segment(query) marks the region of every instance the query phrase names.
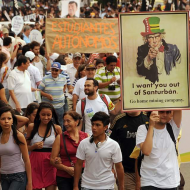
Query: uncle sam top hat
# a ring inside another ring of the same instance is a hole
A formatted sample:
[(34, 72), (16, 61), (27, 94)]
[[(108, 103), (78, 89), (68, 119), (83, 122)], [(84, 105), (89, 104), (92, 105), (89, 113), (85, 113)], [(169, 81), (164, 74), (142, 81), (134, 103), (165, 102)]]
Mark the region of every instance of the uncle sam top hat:
[(148, 35), (151, 35), (157, 33), (164, 33), (164, 29), (161, 29), (160, 31), (160, 25), (159, 27), (160, 19), (159, 17), (147, 17), (149, 18), (145, 18), (143, 21), (143, 22), (145, 26), (145, 32), (141, 32), (141, 35), (144, 37)]

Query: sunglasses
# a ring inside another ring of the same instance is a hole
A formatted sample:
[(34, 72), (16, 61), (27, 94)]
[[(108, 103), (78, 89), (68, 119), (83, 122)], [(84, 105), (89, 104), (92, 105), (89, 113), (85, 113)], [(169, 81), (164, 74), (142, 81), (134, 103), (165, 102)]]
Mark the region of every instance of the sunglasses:
[(60, 70), (52, 68), (51, 70), (54, 72), (58, 72)]

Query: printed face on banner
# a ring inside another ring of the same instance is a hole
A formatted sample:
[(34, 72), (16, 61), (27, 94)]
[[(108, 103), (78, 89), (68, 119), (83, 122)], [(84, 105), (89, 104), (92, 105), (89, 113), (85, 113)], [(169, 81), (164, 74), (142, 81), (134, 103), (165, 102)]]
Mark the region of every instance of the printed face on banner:
[(62, 18), (79, 18), (80, 14), (80, 0), (64, 0), (66, 1), (61, 1), (62, 5), (61, 19)]
[(120, 37), (121, 46), (122, 76), (123, 110), (144, 110), (155, 109), (188, 108), (190, 107), (189, 103), (188, 64), (188, 17), (187, 13), (179, 12), (173, 13), (164, 13), (158, 14), (154, 13), (142, 14), (124, 14), (120, 15), (120, 25), (121, 39)]

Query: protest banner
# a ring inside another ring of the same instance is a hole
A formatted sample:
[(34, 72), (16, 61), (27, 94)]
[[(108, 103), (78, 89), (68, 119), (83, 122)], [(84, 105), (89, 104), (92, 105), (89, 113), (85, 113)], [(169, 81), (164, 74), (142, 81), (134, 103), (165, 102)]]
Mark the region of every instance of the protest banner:
[(31, 19), (35, 21), (36, 21), (36, 14), (29, 14), (31, 15), (27, 15), (23, 16), (24, 21), (30, 21)]
[(61, 6), (61, 18), (71, 18), (71, 17), (75, 18), (79, 18), (80, 14), (80, 0), (62, 0), (61, 2), (60, 0)]
[(22, 31), (24, 23), (23, 18), (20, 16), (14, 16), (12, 20), (12, 26), (11, 30), (17, 35)]
[(42, 42), (42, 35), (40, 31), (36, 30), (32, 30), (30, 33), (29, 38), (31, 42), (34, 41), (35, 41), (41, 44)]
[(190, 108), (189, 95), (189, 71), (188, 28), (188, 12), (166, 12), (160, 13), (152, 12), (154, 13), (147, 12), (149, 13), (134, 13), (120, 14), (119, 18), (121, 63), (122, 66), (121, 71), (122, 103), (122, 111), (139, 110), (149, 110), (172, 109), (186, 109)]
[(119, 46), (118, 23), (118, 19), (73, 19), (46, 19), (46, 38), (45, 36), (47, 52), (50, 53), (73, 53), (77, 52), (90, 53), (103, 53), (101, 52), (108, 53), (119, 52)]
[(2, 0), (0, 0), (0, 11), (2, 11), (3, 4)]

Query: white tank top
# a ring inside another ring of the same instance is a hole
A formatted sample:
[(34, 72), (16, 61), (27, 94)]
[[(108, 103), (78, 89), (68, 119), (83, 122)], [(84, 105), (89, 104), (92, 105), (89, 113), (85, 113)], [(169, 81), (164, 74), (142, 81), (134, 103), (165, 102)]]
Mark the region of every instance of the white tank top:
[[(50, 135), (47, 137), (46, 138), (43, 145), (43, 148), (52, 148), (52, 146), (55, 140), (55, 136), (53, 127), (52, 125)], [(34, 135), (33, 139), (32, 139), (30, 144), (31, 146), (38, 142), (41, 142), (42, 141), (44, 137), (41, 137), (38, 132)]]

